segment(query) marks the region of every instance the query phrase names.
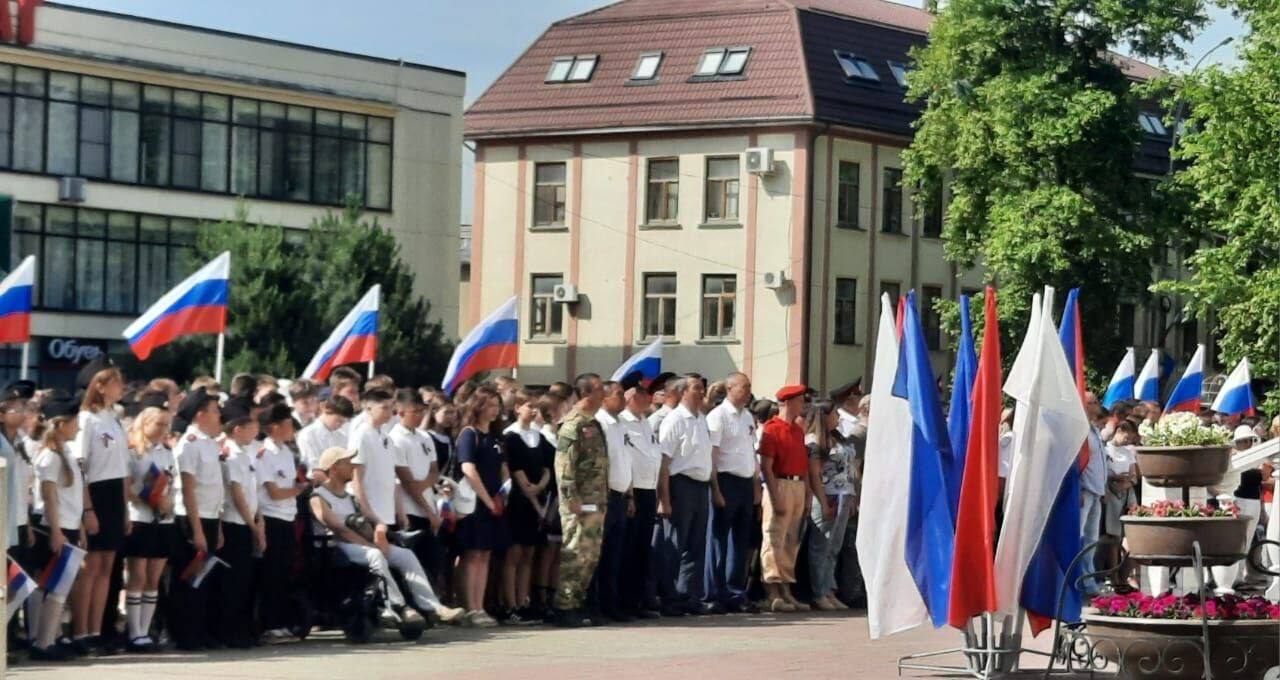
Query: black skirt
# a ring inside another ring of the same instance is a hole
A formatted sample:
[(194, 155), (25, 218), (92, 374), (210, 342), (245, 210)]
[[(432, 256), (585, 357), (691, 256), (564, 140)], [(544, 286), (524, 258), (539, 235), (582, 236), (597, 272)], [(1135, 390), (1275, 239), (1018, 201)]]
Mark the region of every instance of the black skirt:
[(89, 495), (98, 523), (98, 533), (88, 536), (88, 547), (90, 551), (118, 551), (124, 547), (124, 530), (126, 518), (124, 494), (125, 478), (119, 478), (89, 483), (88, 488)]
[(504, 518), (507, 522), (511, 543), (521, 546), (537, 546), (546, 543), (546, 535), (542, 528), (542, 518), (532, 503), (524, 496), (516, 491), (510, 495), (508, 505), (504, 513)]
[(134, 522), (131, 531), (124, 541), (124, 548), (123, 553), (126, 557), (152, 559), (167, 559), (173, 554), (178, 536), (178, 531), (174, 523), (145, 522)]
[(477, 501), (475, 511), (459, 521), (456, 534), (459, 549), (464, 551), (473, 550), (503, 550), (509, 545), (509, 538), (506, 525), (502, 518), (494, 516), (484, 504)]

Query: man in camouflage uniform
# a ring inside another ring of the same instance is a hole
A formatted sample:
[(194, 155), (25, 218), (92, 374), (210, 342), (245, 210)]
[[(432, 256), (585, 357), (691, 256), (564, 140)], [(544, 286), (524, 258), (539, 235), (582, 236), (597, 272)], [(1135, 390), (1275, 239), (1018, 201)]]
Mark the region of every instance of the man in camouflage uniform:
[(603, 384), (599, 375), (589, 373), (577, 377), (574, 388), (578, 401), (559, 429), (555, 465), (556, 481), (560, 496), (559, 504), (563, 533), (560, 570), (560, 584), (554, 603), (556, 611), (555, 624), (574, 628), (583, 625), (582, 609), (590, 582), (600, 556), (608, 494), (608, 455), (603, 431), (594, 414), (602, 407), (604, 395)]

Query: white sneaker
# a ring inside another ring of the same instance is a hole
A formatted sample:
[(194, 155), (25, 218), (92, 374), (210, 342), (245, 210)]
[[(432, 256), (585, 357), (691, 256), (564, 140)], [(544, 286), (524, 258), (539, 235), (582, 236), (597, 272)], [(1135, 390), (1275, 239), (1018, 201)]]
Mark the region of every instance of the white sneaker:
[(264, 634), (264, 641), (268, 644), (280, 644), (290, 642), (294, 640), (294, 636), (289, 630), (282, 628), (268, 630)]
[(459, 624), (466, 613), (464, 609), (456, 607), (449, 607), (442, 604), (437, 606), (429, 612), (429, 616), (436, 621), (447, 624)]

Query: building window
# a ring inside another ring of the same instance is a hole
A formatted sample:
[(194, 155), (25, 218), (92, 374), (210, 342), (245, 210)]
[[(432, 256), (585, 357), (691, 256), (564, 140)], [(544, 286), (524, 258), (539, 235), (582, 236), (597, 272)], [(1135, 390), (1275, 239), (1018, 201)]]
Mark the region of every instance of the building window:
[(644, 303), (643, 314), (644, 336), (649, 339), (663, 336), (670, 337), (676, 334), (676, 300), (677, 280), (675, 274), (645, 274), (644, 279)]
[(591, 79), (598, 60), (598, 55), (578, 55), (580, 56), (560, 57), (553, 60), (545, 79), (546, 83), (569, 82), (586, 82)]
[(392, 119), (374, 117), (89, 76), (0, 64), (0, 167), (53, 175), (77, 175), (116, 182), (340, 206), (352, 195), (372, 209), (391, 208)]
[(553, 302), (554, 287), (563, 284), (563, 275), (533, 275), (531, 280), (530, 317), (530, 339), (557, 340), (562, 337), (563, 319), (563, 305)]
[(891, 306), (891, 313), (896, 314), (897, 306), (901, 288), (900, 283), (888, 281), (880, 281), (880, 292), (882, 297), (885, 293), (889, 295), (889, 303)]
[(565, 211), (567, 191), (566, 186), (566, 163), (539, 163), (535, 165), (534, 212), (534, 226), (562, 226), (565, 222)]
[(36, 289), (39, 293), (37, 307), (44, 310), (137, 314), (155, 302), (170, 288), (191, 272), (190, 260), (198, 228), (196, 220), (116, 211), (107, 211), (56, 205), (21, 203), (16, 206), (10, 251), (12, 268), (30, 254), (38, 259)]
[(887, 63), (898, 85), (904, 89), (908, 88), (908, 75), (910, 70), (905, 63), (889, 60)]
[(836, 50), (835, 55), (847, 79), (854, 79), (878, 82), (880, 78), (868, 60), (847, 51)]
[(881, 228), (884, 233), (902, 234), (902, 170), (897, 168), (885, 168), (883, 174), (883, 192), (882, 223)]
[(834, 343), (841, 345), (851, 345), (856, 344), (856, 311), (857, 289), (856, 280), (851, 278), (837, 278), (835, 293), (835, 332)]
[(859, 212), (860, 208), (860, 163), (841, 160), (838, 165), (837, 206), (836, 226), (842, 228), (860, 228)]
[(1191, 355), (1195, 352), (1199, 343), (1198, 327), (1198, 323), (1195, 319), (1186, 321), (1181, 324), (1181, 337), (1183, 355), (1189, 359)]
[(637, 81), (647, 81), (655, 79), (663, 58), (663, 52), (654, 52), (641, 55), (632, 76), (632, 80)]
[(703, 277), (702, 289), (702, 339), (723, 340), (735, 338), (736, 275), (708, 275)]
[(699, 61), (695, 73), (695, 77), (729, 76), (740, 75), (744, 72), (751, 48), (746, 47), (735, 47), (733, 48), (714, 48), (707, 50)]
[(1167, 136), (1168, 133), (1166, 128), (1159, 116), (1151, 113), (1143, 112), (1139, 114), (1139, 123), (1146, 134), (1161, 137)]
[(933, 286), (922, 286), (921, 319), (927, 347), (931, 350), (941, 350), (941, 316), (937, 309), (937, 301), (942, 298), (942, 288)]
[(1119, 337), (1122, 343), (1126, 346), (1131, 346), (1135, 344), (1136, 336), (1136, 309), (1135, 305), (1127, 303), (1121, 303), (1118, 311)]
[(675, 222), (678, 214), (679, 180), (677, 159), (656, 159), (648, 161), (648, 186), (646, 216), (646, 221), (652, 223), (668, 223)]
[(922, 236), (938, 239), (941, 235), (943, 226), (943, 196), (942, 187), (939, 185), (927, 193), (923, 198), (923, 203), (921, 207), (923, 212), (922, 225)]
[(706, 221), (732, 221), (738, 219), (739, 207), (739, 158), (735, 156), (724, 158), (710, 158), (707, 162), (706, 205)]

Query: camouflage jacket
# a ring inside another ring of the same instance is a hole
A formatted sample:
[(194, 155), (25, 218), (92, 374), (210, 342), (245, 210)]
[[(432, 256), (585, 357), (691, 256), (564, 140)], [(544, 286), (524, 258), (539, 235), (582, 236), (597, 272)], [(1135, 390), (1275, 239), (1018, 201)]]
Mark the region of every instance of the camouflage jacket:
[(609, 463), (606, 442), (601, 425), (594, 417), (575, 408), (564, 421), (559, 430), (555, 466), (556, 483), (562, 500), (567, 501), (577, 500), (586, 503), (603, 503), (607, 501), (608, 489), (608, 467)]

